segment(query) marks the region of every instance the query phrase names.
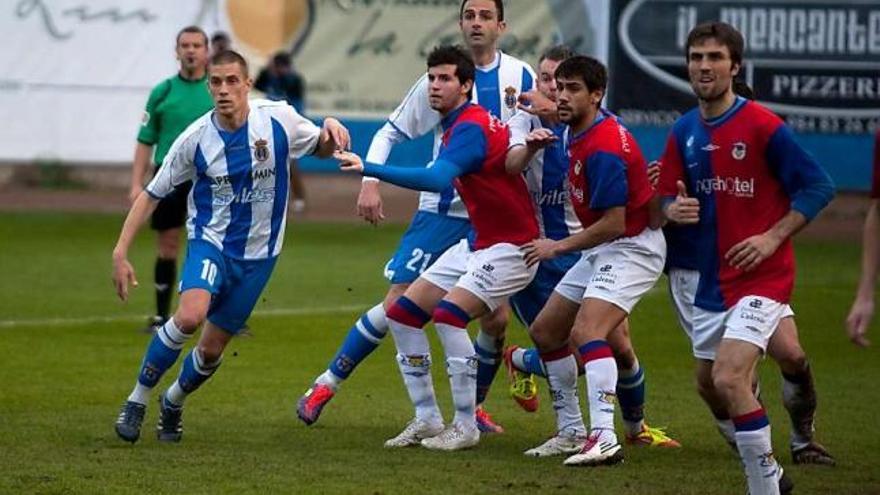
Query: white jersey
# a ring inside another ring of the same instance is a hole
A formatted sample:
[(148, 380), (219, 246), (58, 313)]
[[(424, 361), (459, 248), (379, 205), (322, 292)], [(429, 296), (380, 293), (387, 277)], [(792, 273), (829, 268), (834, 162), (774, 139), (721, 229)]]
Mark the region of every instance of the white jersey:
[(177, 186), (189, 180), (194, 181), (188, 200), (188, 238), (204, 240), (216, 246), (224, 255), (237, 259), (266, 259), (280, 254), (284, 236), (289, 192), (289, 160), (315, 151), (321, 130), (286, 103), (266, 100), (251, 100), (247, 122), (235, 132), (227, 132), (217, 125), (213, 110), (193, 122), (174, 142), (156, 175), (146, 188), (146, 192), (156, 199), (162, 199)]
[[(439, 113), (429, 106), (427, 74), (423, 74), (413, 85), (400, 105), (390, 115), (388, 121), (375, 135), (366, 157), (367, 162), (382, 164), (386, 161), (393, 145), (406, 140), (416, 139), (431, 132), (435, 133), (433, 156), (437, 156), (442, 135)], [(484, 107), (494, 116), (505, 122), (512, 117), (516, 110), (517, 99), (521, 93), (534, 89), (535, 74), (527, 63), (498, 51), (492, 63), (484, 67), (476, 67), (473, 101)], [(441, 193), (429, 192), (420, 192), (419, 210), (467, 219), (467, 211), (453, 187)]]
[(519, 110), (508, 122), (510, 133), (510, 148), (525, 145), (528, 134), (534, 129), (547, 128), (555, 133), (557, 138), (555, 142), (536, 153), (524, 172), (528, 189), (533, 199), (536, 214), (542, 236), (552, 239), (558, 240), (580, 232), (583, 228), (575, 212), (569, 196), (567, 178), (569, 165), (564, 136), (567, 127), (563, 124), (545, 125), (538, 117)]

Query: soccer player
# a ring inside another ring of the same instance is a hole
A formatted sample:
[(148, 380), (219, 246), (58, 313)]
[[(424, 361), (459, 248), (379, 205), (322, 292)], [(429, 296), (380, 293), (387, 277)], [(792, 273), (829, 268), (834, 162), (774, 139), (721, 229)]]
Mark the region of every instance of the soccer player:
[[(559, 119), (568, 125), (567, 135), (569, 159), (568, 186), (575, 211), (583, 227), (583, 231), (560, 240), (540, 239), (525, 246), (526, 260), (530, 263), (551, 259), (566, 253), (581, 252), (581, 258), (563, 277), (529, 331), (541, 352), (554, 398), (558, 435), (563, 441), (552, 441), (526, 453), (538, 456), (578, 452), (565, 460), (565, 465), (593, 465), (618, 463), (624, 458), (613, 425), (618, 372), (609, 341), (621, 339), (626, 343), (614, 343), (621, 348), (628, 346), (628, 336), (620, 327), (642, 295), (654, 285), (662, 270), (666, 245), (661, 232), (651, 228), (651, 209), (656, 207), (654, 193), (649, 183), (645, 161), (635, 140), (613, 115), (601, 108), (607, 82), (606, 68), (592, 57), (576, 56), (563, 61), (555, 71)], [(591, 427), (588, 434), (584, 430), (577, 393), (577, 364), (569, 345), (578, 349), (585, 370)], [(530, 134), (530, 140), (539, 139), (542, 130)]]
[[(323, 408), (359, 364), (377, 348), (389, 329), (385, 314), (387, 309), (441, 254), (467, 236), (471, 228), (466, 209), (453, 188), (449, 187), (441, 192), (421, 192), (417, 211), (385, 270), (391, 284), (383, 302), (370, 309), (357, 320), (326, 370), (297, 403), (297, 416), (308, 425), (317, 421)], [(473, 99), (504, 123), (515, 113), (518, 95), (533, 88), (534, 74), (527, 64), (498, 50), (498, 40), (506, 30), (503, 0), (462, 0), (460, 7), (460, 26), (463, 38), (476, 64)], [(428, 105), (428, 88), (427, 75), (422, 75), (408, 93), (404, 100), (374, 137), (366, 157), (367, 161), (380, 164), (385, 162), (395, 144), (434, 132), (436, 154), (439, 143), (441, 116)], [(479, 356), (478, 371), (477, 404), (481, 404), (502, 361), (503, 341), (508, 317), (503, 304), (498, 310), (482, 318), (475, 344)], [(377, 180), (366, 176), (358, 199), (358, 211), (365, 219), (375, 225), (384, 218)], [(482, 408), (478, 406), (477, 414), (480, 430), (489, 433), (503, 431)]]
[[(180, 69), (178, 73), (155, 86), (149, 96), (138, 135), (133, 164), (129, 199), (133, 203), (143, 190), (149, 163), (153, 161), (155, 174), (176, 137), (194, 121), (212, 108), (213, 103), (206, 84), (206, 69), (208, 62), (208, 39), (204, 31), (195, 25), (181, 29), (176, 38), (176, 56), (180, 63)], [(145, 332), (152, 333), (162, 326), (169, 317), (174, 283), (177, 277), (176, 271), (181, 232), (186, 216), (186, 199), (191, 183), (185, 182), (160, 201), (151, 218), (150, 227), (157, 232), (157, 256), (154, 267), (156, 307), (155, 315), (149, 318)]]
[(871, 202), (869, 206), (863, 229), (863, 237), (861, 274), (856, 295), (846, 321), (846, 330), (851, 341), (857, 345), (863, 347), (869, 346), (870, 342), (866, 337), (868, 328), (873, 318), (875, 310), (874, 302), (875, 286), (880, 265), (880, 214), (878, 210), (880, 206), (880, 149), (880, 130), (875, 137), (873, 177), (871, 192)]
[[(415, 417), (399, 435), (386, 442), (386, 447), (404, 447), (420, 443), (429, 449), (456, 450), (477, 445), (480, 435), (476, 425), (475, 406), (477, 379), (477, 354), (465, 328), (469, 321), (497, 309), (507, 298), (525, 287), (534, 277), (537, 266), (528, 267), (519, 247), (540, 235), (534, 210), (524, 179), (518, 169), (509, 170), (505, 163), (509, 137), (508, 128), (481, 107), (469, 102), (474, 80), (474, 65), (468, 55), (459, 47), (441, 46), (432, 51), (427, 60), (430, 106), (440, 114), (443, 136), (438, 156), (430, 168), (383, 166), (362, 163), (357, 154), (336, 152), (344, 170), (353, 170), (401, 186), (419, 190), (442, 191), (453, 184), (461, 196), (473, 225), (473, 234), (448, 250), (409, 287), (388, 309), (387, 317), (398, 352), (398, 360), (406, 387), (415, 408)], [(455, 410), (453, 422), (445, 428), (433, 391), (428, 342), (423, 327), (432, 318), (444, 348)]]
[[(791, 420), (790, 448), (794, 464), (813, 464), (833, 466), (836, 462), (833, 456), (820, 444), (814, 440), (815, 431), (814, 420), (817, 407), (817, 396), (811, 369), (806, 354), (800, 344), (793, 313), (788, 307), (767, 346), (767, 354), (779, 365), (783, 380), (783, 404)], [(696, 359), (711, 359), (712, 354), (696, 348), (701, 344), (694, 341), (693, 322), (694, 303), (699, 277), (695, 239), (698, 231), (696, 226), (669, 224), (664, 230), (667, 246), (666, 270), (669, 282), (669, 291), (680, 325), (694, 345), (694, 355)], [(719, 431), (727, 442), (735, 448), (735, 429), (724, 404), (720, 402), (706, 385), (698, 383), (698, 390), (713, 414)], [(754, 100), (754, 93), (748, 85), (736, 79), (733, 87), (736, 94), (750, 100)], [(755, 385), (757, 395), (760, 388), (756, 380)], [(659, 173), (659, 168), (654, 168), (655, 173)], [(660, 161), (651, 163), (659, 165)]]
[(694, 301), (693, 326), (694, 351), (704, 357), (697, 362), (697, 381), (703, 395), (711, 392), (733, 421), (735, 440), (752, 495), (786, 493), (793, 488), (772, 453), (769, 420), (752, 389), (755, 367), (788, 308), (794, 281), (794, 260), (791, 236), (813, 218), (833, 196), (833, 183), (818, 163), (797, 144), (789, 128), (775, 115), (758, 104), (735, 95), (731, 83), (741, 67), (744, 42), (741, 34), (728, 24), (713, 22), (699, 25), (689, 33), (686, 46), (689, 79), (700, 105), (675, 122), (662, 162), (659, 190), (664, 197), (663, 211), (667, 219), (679, 224), (697, 225), (696, 239), (699, 280)]
[[(544, 113), (525, 105), (509, 122), (511, 133), (511, 145), (507, 159), (509, 165), (525, 169), (527, 183), (535, 204), (543, 237), (560, 241), (583, 230), (568, 194), (568, 179), (569, 159), (564, 144), (566, 125), (558, 120), (557, 111)], [(617, 334), (622, 337), (611, 341), (618, 369), (617, 393), (629, 443), (678, 448), (679, 443), (668, 437), (661, 429), (648, 427), (644, 421), (645, 375), (628, 338), (628, 329), (625, 321)], [(564, 275), (580, 258), (580, 253), (573, 252), (542, 261), (535, 278), (526, 289), (511, 298), (511, 305), (521, 321), (529, 328)], [(512, 345), (504, 353), (512, 383), (511, 392), (517, 403), (527, 411), (537, 410), (538, 402), (533, 375), (547, 376), (538, 349), (522, 349)], [(574, 54), (566, 47), (558, 46), (547, 50), (539, 60), (537, 90), (527, 94), (533, 103), (542, 97), (548, 101), (537, 104), (543, 108), (556, 108), (557, 93), (555, 71), (561, 62)], [(567, 426), (542, 446), (529, 450), (525, 454), (542, 457), (579, 451), (585, 440), (584, 424)], [(535, 133), (534, 140), (530, 139), (529, 132), (544, 129)], [(555, 343), (548, 351), (556, 351)]]
[(311, 153), (327, 158), (335, 149), (349, 146), (348, 132), (336, 119), (326, 119), (321, 130), (285, 103), (262, 100), (247, 101), (252, 84), (246, 61), (236, 52), (228, 51), (212, 56), (207, 82), (216, 108), (191, 124), (174, 142), (156, 176), (133, 202), (113, 252), (113, 279), (118, 297), (126, 301), (130, 284), (137, 285), (134, 270), (127, 258), (129, 246), (145, 219), (161, 199), (185, 181), (194, 181), (189, 197), (187, 254), (180, 283), (180, 303), (174, 315), (158, 330), (147, 347), (133, 391), (123, 405), (114, 429), (119, 437), (132, 443), (138, 440), (150, 392), (177, 359), (184, 345), (204, 321), (200, 341), (185, 358), (178, 378), (160, 399), (159, 440), (179, 441), (182, 435), (182, 407), (187, 396), (201, 386), (220, 367), (223, 350), (251, 313), (273, 269), (283, 241), (288, 199), (289, 160)]

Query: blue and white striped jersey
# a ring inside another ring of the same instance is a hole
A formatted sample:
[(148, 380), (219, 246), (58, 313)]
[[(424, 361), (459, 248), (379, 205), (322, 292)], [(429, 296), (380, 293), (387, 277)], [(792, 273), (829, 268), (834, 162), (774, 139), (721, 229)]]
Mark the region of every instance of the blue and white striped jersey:
[[(428, 85), (427, 74), (423, 74), (415, 83), (399, 106), (391, 113), (387, 122), (374, 137), (366, 157), (367, 162), (384, 164), (393, 145), (408, 139), (416, 139), (430, 132), (434, 132), (434, 158), (438, 154), (441, 135), (439, 113), (430, 108), (428, 97)], [(521, 93), (533, 89), (535, 78), (533, 70), (527, 63), (499, 51), (492, 63), (484, 67), (476, 66), (475, 87), (472, 101), (484, 107), (494, 116), (505, 122), (513, 116), (516, 111), (517, 99)], [(467, 212), (453, 187), (441, 193), (425, 192), (420, 193), (419, 210), (467, 219)]]
[(534, 129), (545, 128), (552, 130), (558, 140), (537, 153), (524, 171), (527, 186), (535, 205), (535, 209), (542, 236), (552, 239), (558, 240), (580, 232), (583, 228), (580, 221), (577, 217), (569, 197), (567, 177), (569, 162), (566, 148), (565, 137), (567, 126), (563, 124), (552, 125), (542, 122), (538, 117), (519, 110), (508, 122), (510, 133), (510, 147), (525, 145), (527, 135)]
[(217, 125), (213, 110), (199, 118), (176, 139), (156, 175), (146, 188), (146, 192), (156, 199), (162, 199), (176, 186), (192, 179), (193, 185), (188, 200), (188, 238), (205, 240), (220, 249), (223, 254), (235, 259), (266, 259), (280, 254), (284, 236), (289, 192), (289, 161), (314, 151), (320, 137), (320, 129), (286, 103), (266, 100), (251, 100), (247, 122), (235, 132), (225, 131)]

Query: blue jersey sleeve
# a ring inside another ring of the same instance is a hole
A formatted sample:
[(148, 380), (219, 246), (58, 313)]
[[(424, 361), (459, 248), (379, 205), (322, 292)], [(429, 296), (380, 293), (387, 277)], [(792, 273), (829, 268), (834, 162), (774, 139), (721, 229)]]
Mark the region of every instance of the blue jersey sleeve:
[(534, 81), (532, 75), (526, 67), (523, 67), (521, 86), (521, 91), (524, 92), (530, 91), (534, 89)]
[(430, 168), (417, 167), (384, 165), (378, 165), (365, 162), (363, 175), (376, 178), (406, 188), (422, 191), (441, 192), (450, 187), (456, 177), (465, 173), (457, 164), (447, 161), (438, 158)]
[(614, 207), (625, 206), (628, 198), (628, 189), (625, 165), (620, 157), (606, 152), (595, 152), (588, 158), (586, 168), (590, 197), (590, 209), (597, 210), (604, 210)]
[(835, 186), (827, 173), (818, 163), (813, 156), (808, 153), (796, 142), (790, 129), (784, 125), (780, 125), (772, 135), (767, 145), (766, 156), (769, 164), (781, 182), (792, 202), (791, 207), (805, 216), (807, 220), (811, 220), (833, 199)]
[(436, 161), (451, 162), (466, 173), (479, 171), (487, 155), (487, 139), (482, 129), (476, 124), (465, 122), (455, 126), (452, 130), (446, 144), (441, 149)]

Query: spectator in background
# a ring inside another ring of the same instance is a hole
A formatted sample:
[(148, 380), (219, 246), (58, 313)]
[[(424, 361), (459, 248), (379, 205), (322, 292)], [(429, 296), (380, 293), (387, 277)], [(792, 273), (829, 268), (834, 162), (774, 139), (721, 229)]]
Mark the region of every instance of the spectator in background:
[[(269, 64), (259, 72), (254, 87), (265, 94), (268, 99), (280, 101), (285, 101), (296, 109), (298, 113), (305, 115), (304, 101), (305, 85), (303, 78), (293, 67), (291, 61), (291, 56), (285, 52), (279, 52), (272, 57)], [(291, 168), (291, 190), (293, 198), (291, 203), (293, 211), (298, 213), (305, 210), (305, 192), (301, 172), (297, 162), (293, 161)]]
[(862, 258), (861, 273), (856, 296), (846, 321), (846, 330), (851, 341), (860, 347), (867, 347), (871, 343), (866, 337), (868, 328), (874, 316), (875, 306), (874, 300), (876, 283), (880, 264), (880, 210), (880, 165), (880, 130), (878, 130), (875, 139), (872, 188), (870, 196), (871, 200), (863, 228)]
[(210, 44), (211, 52), (211, 57), (223, 51), (230, 50), (232, 47), (231, 40), (229, 36), (226, 32), (222, 31), (216, 31), (211, 38)]

